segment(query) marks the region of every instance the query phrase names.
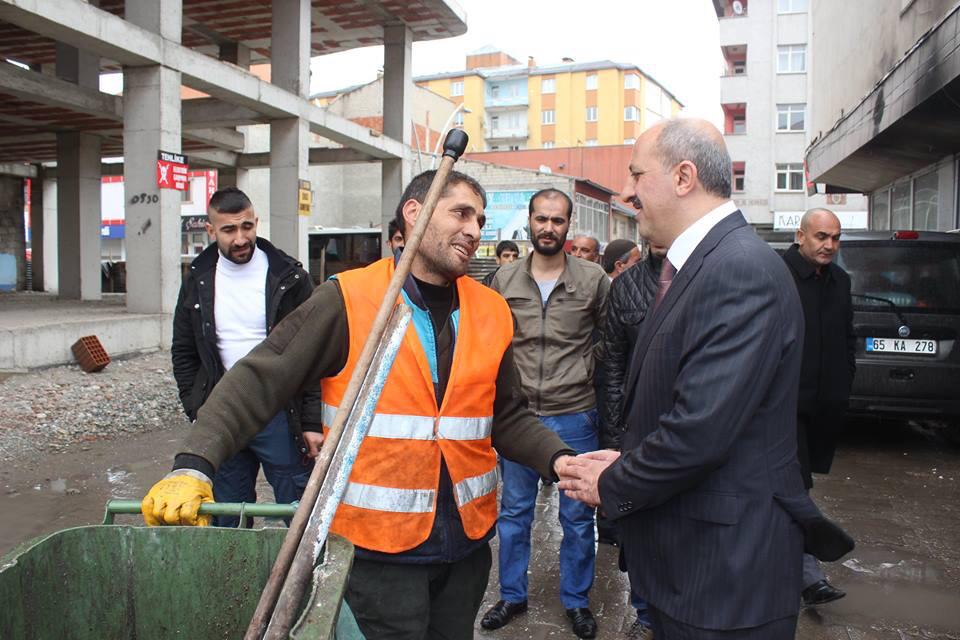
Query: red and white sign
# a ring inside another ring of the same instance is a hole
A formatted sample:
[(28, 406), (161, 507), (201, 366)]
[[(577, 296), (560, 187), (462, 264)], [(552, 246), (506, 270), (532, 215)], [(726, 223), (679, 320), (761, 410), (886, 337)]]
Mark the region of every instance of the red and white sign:
[(187, 157), (183, 155), (169, 152), (158, 151), (157, 172), (157, 185), (159, 188), (174, 189), (180, 191), (187, 191), (189, 182), (188, 179), (188, 166)]
[(208, 206), (211, 197), (218, 189), (218, 174), (216, 170), (209, 170), (205, 172), (206, 184), (206, 195), (204, 207)]

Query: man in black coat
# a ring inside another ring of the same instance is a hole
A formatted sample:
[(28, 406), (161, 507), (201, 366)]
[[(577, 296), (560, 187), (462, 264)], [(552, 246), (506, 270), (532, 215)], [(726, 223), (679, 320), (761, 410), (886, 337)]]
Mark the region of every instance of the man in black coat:
[[(840, 245), (841, 227), (839, 219), (828, 209), (816, 208), (806, 212), (802, 218), (796, 242), (783, 256), (797, 285), (805, 321), (804, 344), (798, 399), (798, 454), (805, 485), (808, 489), (812, 487), (812, 472), (828, 474), (834, 457), (836, 434), (842, 426), (855, 370), (855, 338), (852, 325), (851, 283), (848, 274), (833, 262)], [(805, 553), (803, 602), (807, 605), (824, 604), (842, 597), (846, 594), (828, 583), (815, 558)]]
[[(233, 364), (264, 339), (282, 319), (310, 297), (313, 288), (310, 276), (298, 262), (256, 234), (258, 219), (249, 198), (237, 188), (224, 188), (211, 196), (206, 227), (213, 242), (193, 262), (181, 288), (175, 312), (171, 353), (180, 399), (187, 417), (193, 422), (214, 387)], [(300, 499), (313, 465), (305, 456), (301, 438), (303, 430), (321, 431), (322, 408), (319, 387), (299, 395), (269, 422), (247, 447), (220, 466), (213, 480), (214, 496), (217, 502), (256, 502), (255, 483), (261, 465), (279, 503), (289, 503)], [(214, 523), (219, 526), (237, 526), (237, 517), (217, 517)]]

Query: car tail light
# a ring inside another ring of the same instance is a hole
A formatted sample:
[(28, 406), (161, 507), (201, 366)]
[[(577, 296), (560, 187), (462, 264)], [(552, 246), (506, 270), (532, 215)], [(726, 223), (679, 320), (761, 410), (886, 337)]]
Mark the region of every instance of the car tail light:
[(893, 235), (893, 239), (898, 240), (915, 240), (919, 238), (919, 232), (915, 231), (896, 231)]

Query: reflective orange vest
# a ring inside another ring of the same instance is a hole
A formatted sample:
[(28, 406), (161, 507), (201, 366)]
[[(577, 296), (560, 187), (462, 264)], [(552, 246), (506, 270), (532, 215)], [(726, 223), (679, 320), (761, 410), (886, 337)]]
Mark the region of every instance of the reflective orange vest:
[[(361, 446), (331, 529), (362, 548), (395, 554), (414, 548), (429, 537), (435, 516), (442, 453), (453, 484), (453, 493), (467, 537), (479, 540), (494, 525), (497, 516), (496, 493), (497, 480), (496, 457), (491, 441), (496, 380), (503, 354), (512, 341), (513, 319), (503, 297), (466, 276), (456, 281), (460, 309), (449, 318), (456, 335), (455, 352), (441, 408), (437, 406), (429, 354), (436, 350), (428, 313), (412, 304), (414, 315), (378, 403), (370, 429)], [(345, 367), (337, 376), (321, 380), (324, 427), (330, 427), (394, 270), (393, 258), (387, 258), (360, 269), (337, 274), (346, 309), (349, 329), (349, 356)]]

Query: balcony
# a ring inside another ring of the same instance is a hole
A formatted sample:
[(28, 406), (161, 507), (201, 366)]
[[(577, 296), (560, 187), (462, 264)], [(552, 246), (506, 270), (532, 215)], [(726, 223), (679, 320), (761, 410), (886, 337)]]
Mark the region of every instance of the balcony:
[(720, 84), (720, 100), (722, 104), (739, 103), (748, 101), (750, 87), (748, 83), (748, 76), (744, 75), (738, 75), (736, 76), (722, 77)]
[(728, 136), (733, 135), (745, 135), (747, 131), (746, 129), (747, 125), (746, 120), (747, 107), (746, 103), (726, 103), (721, 105), (724, 113), (725, 124), (724, 127), (724, 135)]
[(524, 139), (528, 138), (528, 127), (524, 124), (523, 126), (513, 127), (498, 127), (489, 129), (485, 137), (487, 141), (500, 140), (509, 140)]
[(744, 16), (739, 17), (721, 18), (719, 21), (719, 37), (721, 46), (741, 45), (752, 40), (756, 42), (757, 35), (756, 32), (751, 33), (751, 25), (755, 22), (748, 19)]
[(511, 95), (494, 97), (488, 94), (485, 99), (485, 108), (489, 110), (514, 108), (519, 107), (524, 107), (528, 105), (529, 100), (527, 95)]

